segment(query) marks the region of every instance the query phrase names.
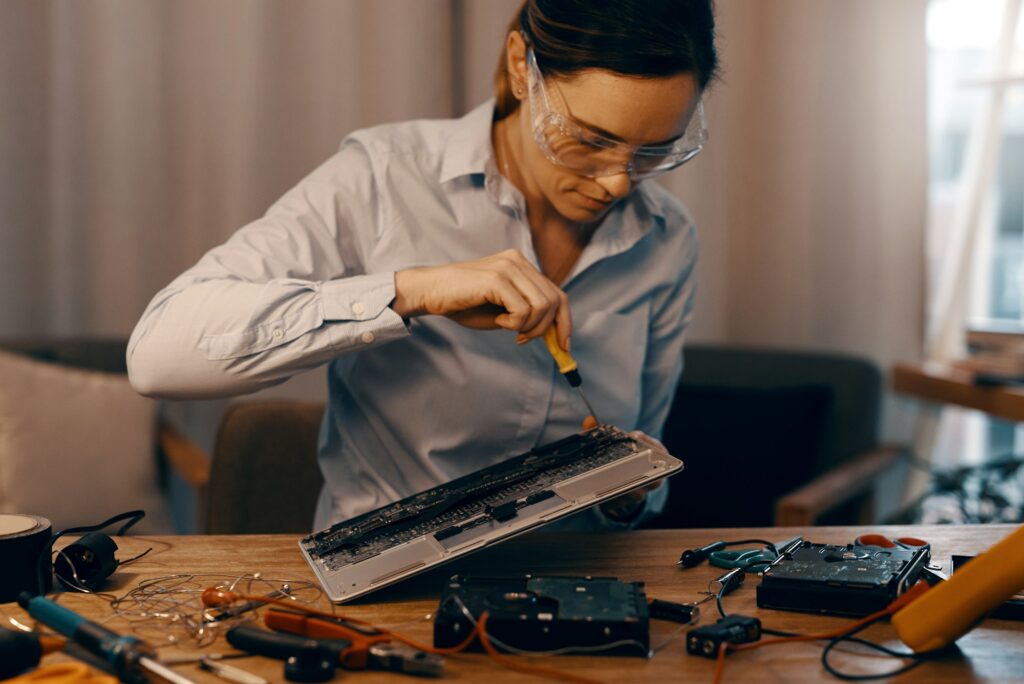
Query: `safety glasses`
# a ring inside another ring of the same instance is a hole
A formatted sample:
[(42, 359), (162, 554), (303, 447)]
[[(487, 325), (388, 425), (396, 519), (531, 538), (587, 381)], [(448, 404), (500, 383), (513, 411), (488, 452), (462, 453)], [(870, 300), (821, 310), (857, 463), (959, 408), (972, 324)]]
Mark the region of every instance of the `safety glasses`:
[(572, 170), (577, 173), (593, 178), (626, 173), (635, 181), (658, 175), (684, 164), (699, 153), (708, 138), (702, 103), (698, 103), (683, 135), (668, 145), (633, 145), (609, 138), (575, 121), (557, 87), (548, 90), (532, 48), (527, 49), (528, 74), (528, 93), (532, 116), (532, 131), (536, 143), (549, 161)]

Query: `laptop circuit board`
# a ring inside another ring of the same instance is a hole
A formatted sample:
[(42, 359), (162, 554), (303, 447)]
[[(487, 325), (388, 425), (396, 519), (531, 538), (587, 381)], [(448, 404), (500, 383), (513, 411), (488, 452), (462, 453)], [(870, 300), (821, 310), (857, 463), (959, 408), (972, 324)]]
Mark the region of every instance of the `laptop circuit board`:
[(376, 510), (340, 523), (304, 538), (300, 543), (308, 557), (330, 571), (367, 560), (404, 543), (431, 534), (439, 542), (481, 525), (514, 518), (520, 510), (556, 496), (551, 488), (564, 481), (633, 455), (647, 448), (619, 429), (608, 425), (600, 425), (590, 430), (541, 447)]

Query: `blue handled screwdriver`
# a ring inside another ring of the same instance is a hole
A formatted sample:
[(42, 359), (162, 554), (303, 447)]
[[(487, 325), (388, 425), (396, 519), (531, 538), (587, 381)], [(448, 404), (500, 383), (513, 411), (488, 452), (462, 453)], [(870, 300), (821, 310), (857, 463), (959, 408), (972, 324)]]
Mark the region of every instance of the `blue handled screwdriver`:
[(118, 634), (42, 596), (32, 596), (23, 591), (18, 598), (19, 605), (35, 619), (54, 630), (102, 661), (124, 682), (146, 681), (143, 670), (173, 684), (194, 684), (193, 682), (156, 661), (147, 645), (137, 638)]

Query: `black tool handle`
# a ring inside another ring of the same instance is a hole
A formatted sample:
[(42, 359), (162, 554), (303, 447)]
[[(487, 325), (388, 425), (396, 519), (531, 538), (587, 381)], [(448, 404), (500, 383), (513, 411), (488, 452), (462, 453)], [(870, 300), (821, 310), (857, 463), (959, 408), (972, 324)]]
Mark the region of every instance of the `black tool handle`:
[(0, 680), (12, 677), (38, 664), (43, 655), (41, 646), (37, 634), (21, 632), (0, 628)]
[(683, 552), (678, 563), (686, 568), (694, 567), (704, 561), (711, 553), (725, 548), (727, 544), (723, 541), (717, 541), (703, 547), (695, 549), (688, 549)]
[(351, 642), (341, 639), (313, 639), (292, 634), (265, 630), (251, 625), (240, 625), (229, 630), (226, 636), (228, 643), (240, 650), (257, 655), (283, 660), (293, 657), (300, 658), (319, 657), (330, 658), (335, 664), (340, 661), (341, 653), (351, 647)]
[(741, 585), (745, 579), (745, 572), (743, 567), (736, 567), (711, 581), (711, 585), (718, 588), (717, 592), (726, 595)]

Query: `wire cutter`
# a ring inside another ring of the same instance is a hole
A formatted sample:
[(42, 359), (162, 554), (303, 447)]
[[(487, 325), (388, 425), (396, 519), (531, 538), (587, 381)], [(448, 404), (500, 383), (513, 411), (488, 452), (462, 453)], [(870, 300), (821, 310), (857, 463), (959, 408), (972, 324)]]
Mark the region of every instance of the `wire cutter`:
[(883, 548), (890, 548), (897, 547), (908, 550), (915, 550), (923, 548), (930, 552), (930, 542), (921, 539), (910, 537), (889, 538), (880, 534), (872, 533), (858, 536), (853, 543), (857, 546), (875, 546)]
[(370, 668), (388, 670), (412, 675), (437, 677), (443, 675), (444, 661), (440, 656), (415, 649), (400, 643), (393, 643), (389, 635), (366, 626), (353, 623), (340, 618), (328, 618), (274, 608), (264, 613), (264, 625), (276, 631), (285, 632), (318, 640), (344, 640), (351, 644), (342, 650), (338, 661), (344, 669), (359, 670)]

